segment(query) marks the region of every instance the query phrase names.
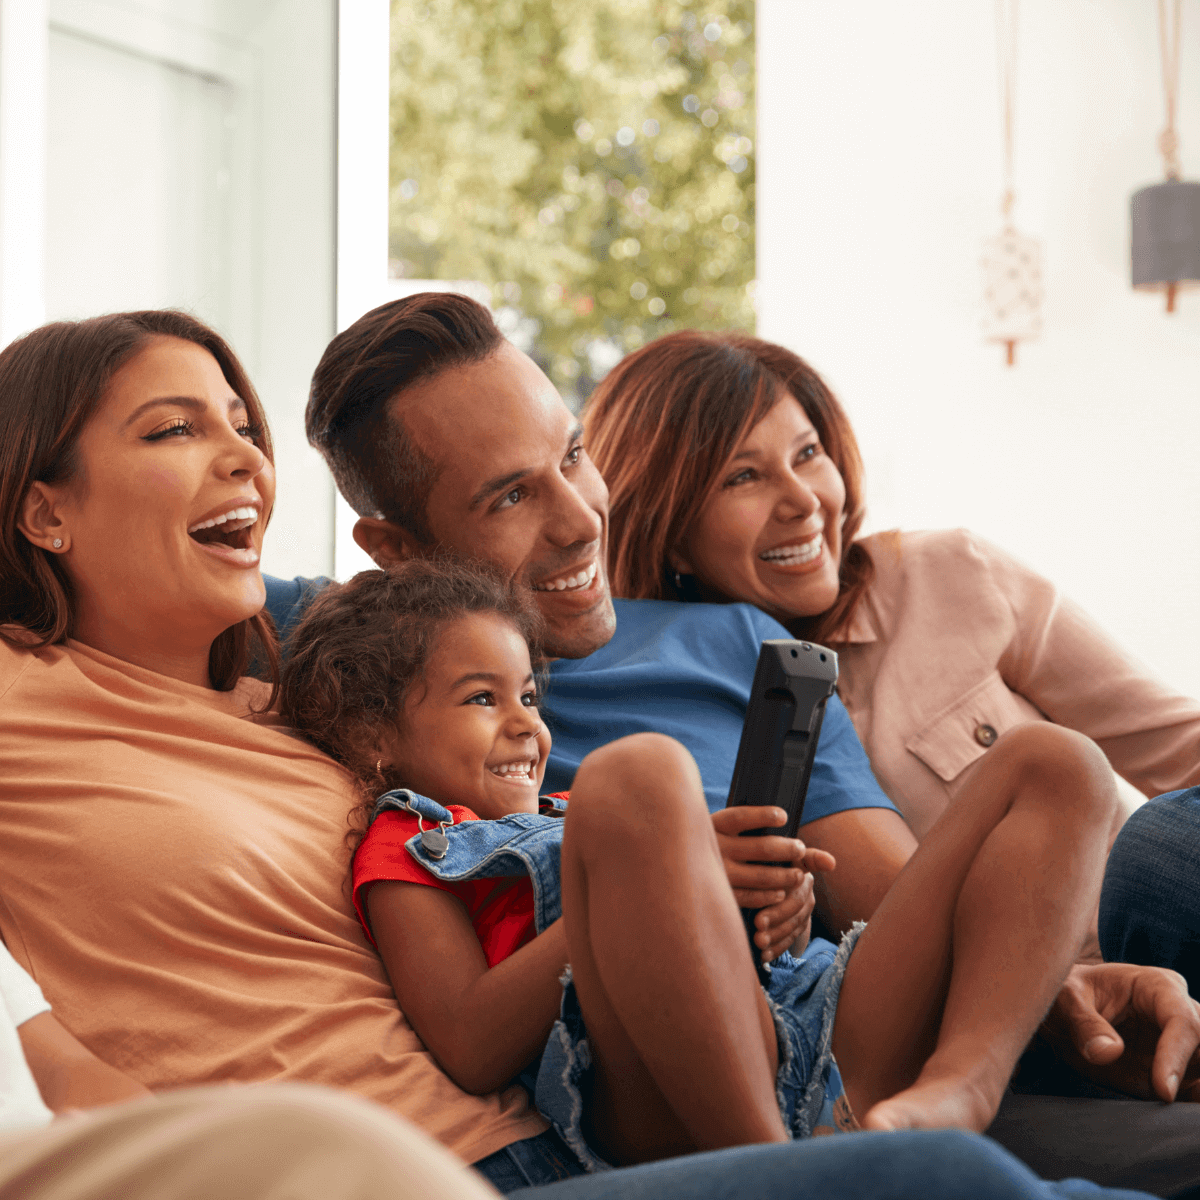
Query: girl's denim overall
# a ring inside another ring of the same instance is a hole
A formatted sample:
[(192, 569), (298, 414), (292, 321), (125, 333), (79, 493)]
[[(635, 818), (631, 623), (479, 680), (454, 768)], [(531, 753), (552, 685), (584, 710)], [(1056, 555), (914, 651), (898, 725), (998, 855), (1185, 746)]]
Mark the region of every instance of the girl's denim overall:
[[(863, 925), (858, 925), (844, 937), (839, 948), (817, 937), (798, 959), (786, 953), (773, 963), (767, 995), (775, 1019), (779, 1057), (777, 1094), (785, 1124), (795, 1138), (858, 1128), (847, 1104), (831, 1047), (834, 1011), (846, 962)], [(533, 883), (535, 926), (539, 935), (562, 915), (561, 854), (564, 801), (551, 800), (559, 815), (517, 813), (498, 819), (453, 823), (453, 815), (437, 802), (403, 788), (385, 794), (377, 801), (372, 818), (390, 809), (419, 815), (426, 829), (442, 828), (448, 842), (443, 856), (435, 857), (423, 846), (420, 832), (408, 840), (405, 848), (430, 873), (448, 884), (483, 878), (527, 875)], [(591, 1066), (590, 1048), (568, 967), (563, 977), (564, 991), (560, 1012), (539, 1062), (524, 1070), (518, 1079), (533, 1092), (537, 1107), (591, 1172), (609, 1167), (588, 1145), (581, 1129), (586, 1078)]]

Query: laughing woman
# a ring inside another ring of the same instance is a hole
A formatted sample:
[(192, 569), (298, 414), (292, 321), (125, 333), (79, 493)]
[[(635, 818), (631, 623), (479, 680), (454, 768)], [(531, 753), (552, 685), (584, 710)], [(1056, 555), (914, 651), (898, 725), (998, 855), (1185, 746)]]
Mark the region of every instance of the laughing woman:
[(217, 334), (182, 312), (136, 312), (42, 326), (0, 352), (0, 939), (53, 1001), (65, 1025), (96, 1055), (154, 1091), (213, 1081), (301, 1080), (348, 1088), (415, 1119), (469, 1163), (541, 1131), (542, 1123), (518, 1088), (468, 1097), (438, 1069), (406, 1022), (344, 893), (346, 817), (356, 796), (341, 767), (281, 729), (269, 685), (243, 676), (255, 642), (259, 662), (275, 661), (274, 638), (264, 619), (259, 555), (275, 492), (271, 445), (261, 404), (235, 355)]
[[(885, 813), (867, 814), (876, 824), (860, 831), (853, 850), (826, 841), (823, 820), (806, 826), (806, 842), (833, 852), (845, 866), (818, 883), (821, 913), (836, 927), (869, 915), (912, 849), (955, 798), (970, 768), (1006, 730), (1025, 722), (1048, 720), (1085, 733), (1105, 751), (1124, 797), (1117, 828), (1141, 799), (1200, 783), (1200, 704), (1160, 684), (1047, 580), (966, 530), (858, 535), (864, 516), (862, 468), (852, 428), (838, 402), (813, 369), (787, 349), (744, 335), (682, 331), (659, 339), (624, 359), (596, 389), (584, 417), (587, 445), (610, 490), (610, 569), (614, 595), (633, 598), (751, 602), (778, 619), (796, 636), (834, 646), (840, 655), (840, 693), (880, 781), (912, 829)], [(1197, 802), (1190, 791), (1137, 813), (1135, 827), (1154, 819), (1157, 862), (1122, 838), (1119, 888), (1109, 867), (1105, 950), (1110, 956), (1193, 971), (1200, 932), (1200, 903), (1182, 899), (1182, 879), (1158, 878), (1173, 850), (1162, 826), (1193, 830), (1174, 846), (1195, 844)], [(1163, 910), (1177, 915), (1184, 902), (1198, 919), (1170, 920), (1150, 938), (1133, 914), (1140, 902), (1150, 920)]]

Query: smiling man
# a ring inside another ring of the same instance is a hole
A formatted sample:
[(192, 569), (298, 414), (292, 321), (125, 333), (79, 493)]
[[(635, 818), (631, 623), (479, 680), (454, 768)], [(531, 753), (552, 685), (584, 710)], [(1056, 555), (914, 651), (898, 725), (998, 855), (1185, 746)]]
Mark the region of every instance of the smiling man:
[[(583, 447), (581, 426), (537, 364), (504, 340), (487, 309), (460, 294), (428, 293), (385, 304), (366, 315), (332, 341), (315, 372), (307, 415), (307, 435), (328, 461), (342, 493), (359, 514), (354, 538), (381, 565), (444, 550), (492, 562), (532, 589), (546, 625), (545, 650), (555, 660), (545, 705), (554, 737), (546, 779), (548, 790), (568, 788), (581, 759), (599, 745), (651, 727), (681, 740), (696, 758), (739, 898), (746, 906), (765, 906), (763, 945), (786, 946), (806, 916), (810, 885), (796, 869), (748, 866), (749, 844), (736, 833), (774, 821), (764, 810), (724, 810), (760, 641), (788, 635), (775, 621), (750, 605), (696, 606), (611, 599), (606, 570), (607, 488)], [(854, 849), (856, 870), (839, 873), (848, 886), (831, 885), (826, 921), (840, 928), (871, 911), (916, 844), (906, 825), (879, 788), (845, 711), (836, 697), (828, 707), (806, 807), (808, 839), (834, 855)], [(269, 605), (283, 627), (294, 621), (299, 588), (268, 581)], [(796, 856), (782, 838), (777, 845), (755, 847), (755, 857), (788, 861)]]
[[(355, 351), (368, 316), (331, 345), (318, 369), (308, 413), (309, 438), (325, 453), (341, 489), (360, 514), (354, 537), (377, 562), (424, 555), (437, 546), (500, 563), (534, 591), (547, 627), (547, 642), (556, 657), (582, 658), (610, 640), (616, 626), (603, 564), (607, 531), (607, 489), (583, 450), (580, 426), (536, 364), (481, 321), (461, 321), (462, 348), (441, 344), (449, 337), (434, 317), (417, 311), (411, 323), (430, 326), (419, 364), (386, 344), (375, 351), (393, 371), (381, 370), (366, 389), (356, 388), (357, 376), (344, 370), (344, 351)], [(375, 323), (385, 337), (389, 323), (379, 309)]]
[[(678, 738), (696, 759), (734, 892), (746, 907), (767, 906), (758, 940), (774, 950), (787, 944), (805, 921), (812, 893), (793, 868), (753, 866), (746, 857), (792, 860), (794, 844), (779, 839), (755, 845), (736, 836), (740, 829), (764, 825), (764, 809), (724, 810), (759, 645), (763, 639), (787, 635), (774, 620), (751, 606), (611, 600), (605, 568), (607, 492), (581, 441), (579, 425), (538, 366), (504, 340), (487, 309), (461, 295), (428, 293), (385, 304), (362, 317), (331, 343), (316, 370), (307, 415), (308, 436), (327, 460), (343, 495), (359, 514), (354, 537), (380, 566), (445, 550), (490, 561), (530, 587), (547, 624), (546, 651), (555, 658), (544, 710), (555, 739), (545, 779), (546, 791), (567, 788), (585, 753), (622, 735), (651, 729)], [(877, 784), (845, 710), (835, 696), (829, 703), (810, 787), (802, 835), (808, 844), (833, 852), (840, 866), (826, 878), (819, 913), (833, 931), (870, 915), (915, 846), (915, 839)], [(1034, 1105), (1009, 1116), (1005, 1142), (1040, 1165), (1054, 1163), (1057, 1173), (1134, 1182), (1145, 1169), (1171, 1159), (1162, 1139), (1196, 1134), (1200, 1113), (1140, 1106), (1136, 1120), (1123, 1103), (1096, 1101), (1090, 1117)], [(1144, 1002), (1122, 1006), (1116, 994), (1135, 985), (1103, 967), (1083, 1000), (1077, 990), (1059, 1015), (1065, 1040), (1110, 1060), (1120, 1054), (1118, 1041), (1096, 1051), (1093, 1043), (1113, 1032), (1096, 1010), (1132, 1013), (1153, 995), (1169, 1007), (1188, 1008), (1161, 975), (1138, 974)], [(268, 606), (285, 635), (319, 582), (267, 580)], [(1188, 1159), (1171, 1183), (1200, 1185), (1200, 1165)], [(1182, 1073), (1196, 1043), (1176, 1045)], [(1092, 1145), (1106, 1145), (1106, 1162), (1093, 1162)]]

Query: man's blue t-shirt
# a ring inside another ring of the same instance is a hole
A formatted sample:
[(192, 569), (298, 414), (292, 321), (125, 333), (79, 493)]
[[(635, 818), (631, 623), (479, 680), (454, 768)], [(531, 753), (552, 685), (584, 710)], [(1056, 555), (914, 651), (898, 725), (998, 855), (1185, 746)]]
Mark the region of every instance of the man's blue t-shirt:
[[(568, 790), (580, 762), (588, 752), (621, 736), (648, 730), (670, 735), (686, 746), (698, 764), (710, 812), (725, 808), (761, 641), (790, 636), (775, 620), (749, 604), (711, 605), (648, 600), (614, 600), (618, 629), (610, 642), (584, 659), (558, 659), (551, 664), (549, 692), (541, 707), (553, 739), (544, 785), (547, 791)], [(878, 785), (845, 708), (835, 694), (827, 705), (804, 811), (806, 822), (851, 808), (894, 807)]]
[(286, 641), (312, 600), (332, 581), (326, 577), (305, 578), (299, 577), (288, 580), (263, 574), (266, 591), (266, 608), (272, 616), (281, 643), (286, 653)]
[[(761, 641), (789, 636), (780, 624), (749, 604), (713, 605), (644, 600), (614, 600), (618, 629), (609, 643), (584, 659), (558, 659), (551, 664), (549, 693), (540, 705), (553, 739), (543, 788), (547, 791), (569, 790), (581, 759), (592, 750), (628, 733), (651, 731), (673, 736), (688, 748), (698, 764), (709, 809), (714, 812), (725, 807)], [(828, 702), (805, 804), (806, 822), (850, 808), (894, 808), (876, 781), (848, 715), (836, 694)], [(324, 579), (286, 581), (265, 576), (268, 607), (283, 638), (294, 625), (309, 602), (328, 581)]]

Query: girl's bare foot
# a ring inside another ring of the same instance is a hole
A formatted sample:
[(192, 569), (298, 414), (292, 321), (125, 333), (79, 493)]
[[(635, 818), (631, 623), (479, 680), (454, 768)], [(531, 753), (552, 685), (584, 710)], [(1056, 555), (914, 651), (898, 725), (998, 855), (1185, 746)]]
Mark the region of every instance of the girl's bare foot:
[(914, 1085), (871, 1107), (860, 1122), (864, 1130), (891, 1131), (907, 1129), (959, 1128), (982, 1133), (992, 1123), (999, 1105), (1000, 1093), (992, 1095), (993, 1089), (961, 1074), (951, 1074), (929, 1079), (924, 1071)]

